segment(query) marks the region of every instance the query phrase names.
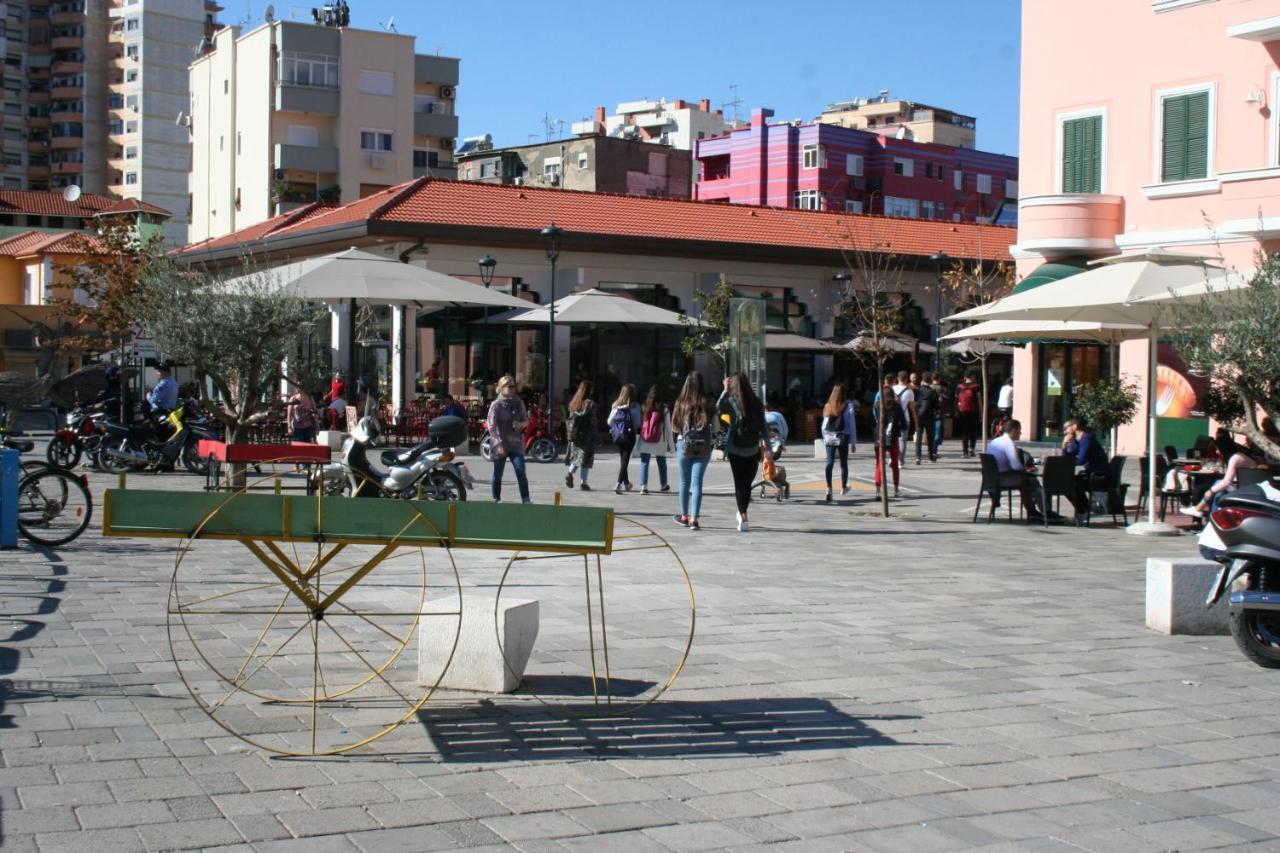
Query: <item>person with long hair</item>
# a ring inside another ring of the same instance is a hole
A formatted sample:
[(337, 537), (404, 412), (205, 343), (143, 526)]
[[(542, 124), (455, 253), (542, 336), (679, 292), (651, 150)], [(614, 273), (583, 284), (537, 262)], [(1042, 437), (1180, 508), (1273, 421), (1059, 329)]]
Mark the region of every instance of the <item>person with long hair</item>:
[(875, 483), (878, 495), (883, 487), (886, 491), (888, 487), (884, 479), (885, 456), (889, 456), (895, 497), (900, 496), (900, 450), (899, 441), (907, 428), (906, 416), (895, 398), (893, 387), (886, 381), (881, 390), (880, 396), (883, 402), (883, 422), (879, 420), (880, 406), (879, 401), (875, 409), (877, 437), (875, 475)]
[(671, 418), (669, 409), (660, 399), (659, 387), (655, 384), (648, 391), (641, 409), (641, 425), (637, 447), (640, 457), (640, 478), (641, 494), (649, 495), (648, 482), (650, 459), (656, 459), (661, 492), (669, 491), (667, 467), (667, 457), (673, 452)]
[(511, 375), (504, 375), (497, 383), (498, 396), (490, 407), (486, 421), (490, 436), (493, 457), (492, 496), (494, 502), (500, 502), (502, 481), (506, 462), (510, 462), (515, 473), (522, 503), (531, 503), (525, 465), (524, 438), (523, 430), (528, 418), (526, 407), (516, 392), (515, 380)]
[(717, 414), (726, 431), (723, 447), (733, 476), (737, 509), (737, 526), (740, 533), (749, 530), (748, 511), (754, 479), (759, 467), (762, 452), (768, 453), (764, 440), (764, 408), (743, 373), (725, 377), (722, 393), (717, 404)]
[(619, 469), (615, 493), (620, 494), (633, 488), (628, 472), (629, 462), (636, 445), (637, 437), (641, 424), (641, 405), (636, 401), (637, 393), (634, 385), (624, 383), (612, 405), (608, 420), (610, 436), (619, 451)]
[(841, 495), (847, 495), (849, 491), (848, 482), (848, 456), (851, 448), (856, 449), (856, 438), (855, 421), (856, 405), (854, 401), (846, 399), (844, 384), (836, 383), (833, 387), (824, 409), (821, 430), (826, 452), (826, 464), (825, 473), (827, 488), (826, 501), (830, 503), (833, 499), (832, 475), (836, 458), (839, 458), (842, 488)]
[(567, 407), (566, 434), (569, 445), (566, 457), (565, 485), (573, 489), (575, 472), (580, 474), (580, 490), (591, 491), (588, 482), (589, 473), (593, 463), (598, 437), (594, 403), (592, 399), (593, 385), (590, 380), (582, 380)]
[(700, 375), (694, 372), (689, 372), (674, 405), (671, 418), (671, 427), (676, 436), (676, 457), (678, 473), (679, 513), (673, 517), (677, 523), (693, 530), (700, 529), (699, 519), (704, 475), (711, 458), (713, 411), (704, 391)]

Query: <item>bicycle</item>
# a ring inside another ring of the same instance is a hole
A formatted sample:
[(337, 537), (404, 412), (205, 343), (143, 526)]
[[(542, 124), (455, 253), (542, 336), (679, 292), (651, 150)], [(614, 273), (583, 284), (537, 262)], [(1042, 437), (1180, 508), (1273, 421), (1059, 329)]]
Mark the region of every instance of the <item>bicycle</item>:
[[(32, 466), (29, 473), (25, 466), (18, 482), (17, 525), (20, 533), (33, 543), (51, 547), (64, 545), (74, 540), (86, 529), (92, 518), (93, 504), (86, 477), (39, 461)], [(33, 449), (34, 442), (3, 437), (2, 447), (24, 453)]]

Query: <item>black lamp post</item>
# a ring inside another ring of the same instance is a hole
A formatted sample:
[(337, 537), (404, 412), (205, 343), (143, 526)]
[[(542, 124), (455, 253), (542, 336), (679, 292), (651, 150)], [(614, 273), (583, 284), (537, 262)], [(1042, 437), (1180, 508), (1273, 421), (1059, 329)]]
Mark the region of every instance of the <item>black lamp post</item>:
[[(477, 262), (481, 280), (486, 289), (490, 288), (498, 262), (487, 254)], [(487, 305), (483, 308), (483, 328), (481, 349), (483, 362), (480, 366), (480, 375), (483, 380), (487, 375), (488, 347), (487, 321), (489, 309)], [(481, 397), (486, 397), (482, 391)]]
[(936, 295), (936, 307), (934, 345), (935, 343), (934, 366), (935, 372), (941, 373), (941, 341), (943, 269), (950, 269), (952, 259), (943, 252), (939, 251), (931, 255), (930, 259), (934, 264), (937, 277), (935, 285)]
[(554, 398), (554, 375), (556, 284), (556, 268), (563, 231), (552, 222), (540, 232), (545, 242), (545, 251), (551, 267), (551, 276), (549, 314), (546, 387), (548, 430), (554, 436), (554, 418), (556, 406)]

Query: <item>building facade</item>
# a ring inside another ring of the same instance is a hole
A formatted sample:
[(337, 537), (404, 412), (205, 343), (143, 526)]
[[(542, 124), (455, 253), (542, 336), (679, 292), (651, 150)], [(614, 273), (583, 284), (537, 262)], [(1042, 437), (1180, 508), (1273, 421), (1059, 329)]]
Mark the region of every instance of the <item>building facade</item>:
[(217, 33), (210, 50), (190, 65), (192, 162), (190, 176), (193, 242), (231, 233), (312, 202), (348, 203), (421, 175), (455, 178), (452, 156), (459, 124), (455, 111), (459, 59), (414, 54), (414, 37), (387, 32), (273, 20), (243, 35), (233, 28)]
[(593, 135), (539, 144), (496, 149), (481, 141), (457, 157), (458, 174), (462, 180), (553, 187), (575, 190), (680, 198), (690, 198), (692, 190), (692, 157), (690, 151), (669, 146), (651, 144), (637, 139)]
[(4, 4), (4, 124), (0, 131), (3, 159), (0, 183), (7, 189), (55, 190), (75, 185), (90, 193), (109, 193), (177, 212), (166, 227), (166, 240), (177, 245), (187, 240), (186, 185), (191, 146), (185, 130), (174, 123), (188, 101), (185, 68), (195, 48), (216, 30), (218, 6), (210, 0), (10, 0)]
[(755, 110), (749, 126), (732, 130), (723, 136), (694, 143), (698, 170), (693, 195), (698, 200), (953, 221), (1006, 223), (1015, 216), (1018, 193), (1018, 158), (970, 149), (915, 141), (825, 123), (798, 124), (769, 122), (772, 110)]
[(887, 89), (873, 97), (855, 99), (829, 104), (817, 118), (816, 122), (869, 131), (893, 137), (901, 132), (905, 138), (920, 142), (936, 143), (959, 148), (976, 148), (976, 119), (950, 110), (890, 97)]
[(677, 149), (692, 150), (694, 143), (698, 140), (720, 135), (732, 129), (733, 124), (725, 119), (721, 110), (713, 110), (708, 98), (695, 102), (679, 99), (669, 102), (665, 98), (655, 101), (646, 100), (619, 104), (615, 113), (608, 116), (605, 106), (597, 107), (592, 118), (573, 123), (570, 130), (578, 136), (602, 135), (670, 146)]
[[(1013, 249), (1020, 274), (1081, 266), (1098, 257), (1158, 248), (1220, 258), (1229, 266), (1248, 269), (1257, 250), (1280, 250), (1280, 65), (1280, 0), (1081, 0), (1067, 9), (1048, 2), (1023, 5), (1021, 148), (1023, 198), (1017, 245)], [(1050, 436), (1068, 409), (1061, 389), (1073, 387), (1104, 371), (1107, 356), (1096, 347), (1031, 347), (1019, 352), (1015, 363), (1017, 415)], [(1143, 389), (1142, 411), (1120, 434), (1120, 452), (1145, 453), (1146, 388), (1151, 376), (1147, 340), (1122, 344), (1118, 369)], [(1161, 447), (1207, 429), (1207, 421), (1185, 406), (1175, 411), (1160, 409)], [(1160, 367), (1180, 371), (1173, 348), (1161, 345)], [(1082, 61), (1078, 45), (1089, 44), (1089, 61)]]

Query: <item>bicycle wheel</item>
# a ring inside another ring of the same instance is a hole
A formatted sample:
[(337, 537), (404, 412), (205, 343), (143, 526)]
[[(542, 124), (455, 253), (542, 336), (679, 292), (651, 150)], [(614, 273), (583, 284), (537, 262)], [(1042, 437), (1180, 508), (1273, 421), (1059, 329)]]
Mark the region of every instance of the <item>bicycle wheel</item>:
[(89, 524), (92, 514), (92, 500), (90, 492), (81, 479), (63, 470), (51, 468), (25, 477), (19, 482), (18, 511), (18, 529), (31, 541), (48, 547), (66, 544), (78, 537)]

